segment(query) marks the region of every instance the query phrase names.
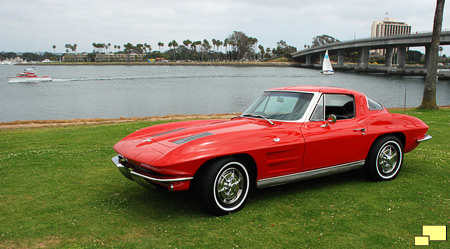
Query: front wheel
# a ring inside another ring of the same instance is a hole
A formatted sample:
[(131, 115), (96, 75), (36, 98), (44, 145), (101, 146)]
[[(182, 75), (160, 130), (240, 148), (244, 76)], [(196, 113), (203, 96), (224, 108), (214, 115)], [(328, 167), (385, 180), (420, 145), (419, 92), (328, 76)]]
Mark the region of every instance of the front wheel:
[(386, 136), (376, 141), (372, 147), (367, 158), (365, 167), (368, 174), (373, 180), (381, 181), (394, 179), (397, 176), (402, 164), (403, 158), (403, 149), (400, 141), (397, 137), (393, 136)]
[(208, 212), (214, 215), (223, 215), (240, 210), (246, 202), (250, 187), (250, 176), (248, 170), (242, 161), (233, 158), (223, 158), (204, 166), (206, 167), (199, 176), (199, 188), (198, 190), (202, 204)]

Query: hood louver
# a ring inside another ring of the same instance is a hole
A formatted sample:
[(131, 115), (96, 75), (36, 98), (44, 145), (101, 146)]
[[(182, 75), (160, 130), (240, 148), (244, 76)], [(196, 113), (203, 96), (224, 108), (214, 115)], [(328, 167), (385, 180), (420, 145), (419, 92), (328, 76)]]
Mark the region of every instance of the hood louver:
[(186, 129), (184, 128), (180, 128), (178, 129), (172, 130), (157, 134), (152, 136), (153, 137), (155, 137), (171, 133), (175, 132)]
[(203, 132), (205, 133), (200, 133), (192, 136), (186, 137), (185, 138), (173, 141), (173, 143), (178, 144), (178, 145), (186, 143), (200, 138), (208, 136), (213, 135), (212, 133), (208, 132)]

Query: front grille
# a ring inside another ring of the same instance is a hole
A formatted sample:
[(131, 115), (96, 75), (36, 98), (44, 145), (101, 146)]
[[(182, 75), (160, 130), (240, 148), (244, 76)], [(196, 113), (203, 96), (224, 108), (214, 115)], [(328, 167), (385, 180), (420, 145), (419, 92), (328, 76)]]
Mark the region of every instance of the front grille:
[(144, 167), (136, 165), (134, 165), (135, 169), (138, 171), (140, 171), (148, 174), (154, 176), (165, 176), (161, 174), (154, 171), (152, 171)]
[(163, 176), (164, 178), (164, 175), (154, 171), (150, 170), (149, 169), (142, 166), (137, 162), (128, 159), (121, 156), (119, 158), (124, 160), (120, 160), (120, 163), (124, 166), (133, 170), (135, 170), (141, 172), (146, 173), (153, 176)]

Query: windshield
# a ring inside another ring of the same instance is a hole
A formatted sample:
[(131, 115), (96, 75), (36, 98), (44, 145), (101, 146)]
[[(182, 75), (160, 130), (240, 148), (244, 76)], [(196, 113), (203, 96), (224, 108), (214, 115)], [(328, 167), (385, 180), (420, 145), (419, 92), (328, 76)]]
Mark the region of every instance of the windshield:
[(243, 112), (242, 116), (261, 116), (265, 117), (269, 119), (282, 120), (299, 120), (304, 114), (311, 100), (314, 95), (311, 93), (289, 92), (265, 92), (262, 96), (255, 101), (245, 112)]

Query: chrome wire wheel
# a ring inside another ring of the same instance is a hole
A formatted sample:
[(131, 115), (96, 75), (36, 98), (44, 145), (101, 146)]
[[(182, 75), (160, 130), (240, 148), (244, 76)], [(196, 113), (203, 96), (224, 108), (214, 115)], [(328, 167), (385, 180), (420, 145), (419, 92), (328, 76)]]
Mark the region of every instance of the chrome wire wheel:
[(240, 170), (233, 166), (228, 168), (220, 173), (216, 182), (215, 193), (219, 202), (229, 205), (231, 205), (238, 201), (243, 193), (245, 180)]
[(239, 210), (245, 205), (250, 191), (251, 181), (250, 172), (246, 165), (246, 161), (239, 158), (230, 156), (221, 158), (211, 161), (203, 167), (196, 177), (197, 193), (203, 207), (210, 213), (214, 215), (225, 215)]
[(386, 175), (390, 174), (391, 172), (395, 170), (398, 163), (398, 160), (399, 154), (396, 146), (389, 144), (388, 144), (379, 151), (377, 161), (377, 166), (381, 174)]
[(366, 169), (372, 179), (377, 180), (389, 180), (394, 179), (397, 175), (400, 169), (402, 164), (403, 154), (403, 148), (400, 141), (397, 137), (391, 136), (387, 136), (376, 141), (366, 161)]

